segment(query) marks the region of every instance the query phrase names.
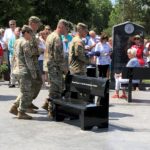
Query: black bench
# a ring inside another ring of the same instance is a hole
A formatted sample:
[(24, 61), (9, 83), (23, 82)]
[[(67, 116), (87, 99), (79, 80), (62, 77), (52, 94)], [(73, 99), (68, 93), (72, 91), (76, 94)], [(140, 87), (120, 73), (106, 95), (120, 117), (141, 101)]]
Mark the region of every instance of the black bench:
[[(75, 75), (69, 75), (68, 82), (70, 88), (69, 92), (75, 92), (79, 93), (77, 98), (72, 98), (70, 97), (66, 99), (55, 99), (53, 100), (54, 110), (53, 109), (54, 115), (54, 120), (57, 121), (63, 121), (66, 117), (75, 118), (80, 120), (80, 126), (82, 130), (85, 130), (90, 129), (94, 126), (96, 126), (100, 128), (108, 128), (109, 105), (109, 80), (103, 79), (99, 79), (92, 77), (87, 77)], [(96, 96), (98, 97), (99, 103), (95, 104), (94, 102), (90, 102), (89, 100), (91, 96), (95, 97)]]
[[(132, 80), (136, 79), (135, 80), (139, 79), (141, 81), (145, 79), (150, 79), (150, 68), (148, 68), (144, 67), (146, 68), (141, 67), (143, 68), (137, 67), (133, 68), (129, 67), (124, 67), (122, 70), (122, 78), (125, 79), (123, 78), (129, 79), (129, 82), (126, 84), (121, 84), (121, 86), (126, 87), (127, 85), (128, 89), (128, 102), (132, 102), (132, 87), (135, 86), (133, 82), (132, 84)], [(139, 86), (139, 90), (140, 89), (147, 87), (150, 87), (150, 84), (142, 82), (140, 82), (138, 86)]]

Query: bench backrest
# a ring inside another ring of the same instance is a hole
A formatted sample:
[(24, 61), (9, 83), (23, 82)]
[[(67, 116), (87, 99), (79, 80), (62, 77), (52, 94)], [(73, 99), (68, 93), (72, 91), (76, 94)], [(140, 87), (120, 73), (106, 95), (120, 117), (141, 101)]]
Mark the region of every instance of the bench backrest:
[(106, 96), (104, 95), (109, 92), (109, 80), (107, 79), (99, 79), (94, 77), (90, 77), (75, 75), (69, 75), (68, 78), (70, 80), (68, 80), (70, 87), (70, 91), (75, 92), (82, 93), (86, 93), (88, 95), (98, 96), (102, 97)]
[(143, 68), (139, 67), (132, 68), (130, 67), (124, 67), (122, 70), (122, 78), (126, 78), (139, 79), (150, 79), (150, 68), (146, 68), (145, 66), (145, 68), (141, 67)]

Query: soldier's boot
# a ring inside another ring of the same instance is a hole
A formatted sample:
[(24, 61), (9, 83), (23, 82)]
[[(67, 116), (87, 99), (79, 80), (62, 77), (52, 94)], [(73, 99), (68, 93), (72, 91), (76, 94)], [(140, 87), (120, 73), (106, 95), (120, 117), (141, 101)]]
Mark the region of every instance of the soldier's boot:
[(42, 106), (42, 108), (48, 111), (48, 107), (49, 99), (47, 98)]
[(51, 101), (49, 101), (48, 104), (48, 118), (53, 119), (53, 106)]
[(31, 104), (29, 107), (29, 108), (36, 109), (40, 109), (32, 103)]
[(18, 116), (17, 114), (18, 119), (25, 119), (29, 120), (33, 118), (32, 117), (28, 115), (24, 112), (18, 112)]
[(19, 114), (18, 113), (18, 108), (17, 110), (18, 107), (14, 104), (13, 104), (9, 111), (11, 113), (15, 115)]
[(28, 113), (31, 113), (36, 114), (37, 112), (37, 111), (31, 108), (29, 108), (25, 111)]

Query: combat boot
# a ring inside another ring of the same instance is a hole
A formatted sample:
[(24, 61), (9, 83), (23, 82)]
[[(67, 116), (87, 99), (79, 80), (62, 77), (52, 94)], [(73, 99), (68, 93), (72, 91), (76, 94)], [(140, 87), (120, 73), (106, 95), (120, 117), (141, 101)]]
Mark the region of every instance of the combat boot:
[(18, 116), (17, 114), (18, 119), (25, 119), (29, 120), (33, 118), (32, 117), (28, 115), (24, 112), (18, 112)]
[(42, 106), (42, 108), (48, 111), (48, 105), (49, 99), (47, 98)]
[(18, 107), (14, 104), (13, 104), (9, 111), (11, 113), (15, 115), (19, 114), (18, 113), (18, 108), (17, 110)]
[(29, 108), (36, 109), (40, 109), (32, 103), (31, 104), (29, 107)]
[(37, 111), (31, 108), (29, 108), (25, 111), (28, 113), (31, 113), (36, 114), (37, 112)]

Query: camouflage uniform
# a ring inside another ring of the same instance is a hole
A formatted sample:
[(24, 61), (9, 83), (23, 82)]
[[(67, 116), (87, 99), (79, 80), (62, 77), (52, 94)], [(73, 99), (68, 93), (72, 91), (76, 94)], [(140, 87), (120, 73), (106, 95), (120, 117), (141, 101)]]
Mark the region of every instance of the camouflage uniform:
[(32, 95), (33, 97), (31, 98), (35, 99), (38, 95), (40, 91), (42, 85), (42, 81), (40, 69), (38, 61), (38, 58), (41, 52), (39, 48), (38, 47), (39, 41), (38, 37), (37, 39), (34, 33), (32, 39), (30, 42), (30, 46), (31, 48), (33, 61), (36, 69), (37, 77), (36, 79), (33, 79), (32, 89), (31, 93), (32, 91)]
[(20, 84), (20, 94), (17, 99), (15, 103), (16, 106), (19, 106), (18, 110), (21, 112), (25, 112), (27, 108), (28, 108), (32, 101), (33, 97), (33, 93), (31, 92), (33, 89), (33, 84), (34, 80), (38, 78), (37, 67), (34, 62), (34, 58), (31, 50), (31, 46), (29, 42), (30, 41), (27, 41), (23, 38), (19, 38), (21, 39), (16, 40), (14, 50), (15, 48), (14, 55), (14, 60), (15, 58), (13, 72), (18, 77)]
[(48, 57), (44, 58), (48, 60), (44, 60), (47, 62), (49, 76), (50, 80), (49, 97), (51, 98), (60, 97), (63, 90), (63, 72), (65, 68), (65, 61), (64, 57), (63, 46), (61, 38), (62, 37), (55, 32), (53, 32), (47, 37), (46, 44), (46, 50), (45, 55)]
[(70, 45), (69, 54), (69, 67), (71, 74), (86, 75), (86, 64), (90, 63), (89, 62), (89, 59), (85, 57), (85, 56), (84, 42), (82, 40), (79, 36), (75, 36), (72, 41)]
[[(32, 79), (31, 91), (30, 92), (32, 96), (32, 100), (29, 106), (31, 106), (32, 102), (38, 95), (40, 91), (42, 84), (42, 80), (40, 71), (38, 63), (38, 57), (40, 52), (37, 46), (38, 44), (38, 39), (36, 39), (35, 35), (33, 35), (32, 40), (27, 43), (30, 45), (30, 51), (32, 54), (32, 60), (35, 67), (35, 69), (37, 77), (36, 79)], [(19, 102), (21, 97), (21, 95), (19, 95), (16, 100), (15, 105), (19, 106)]]

